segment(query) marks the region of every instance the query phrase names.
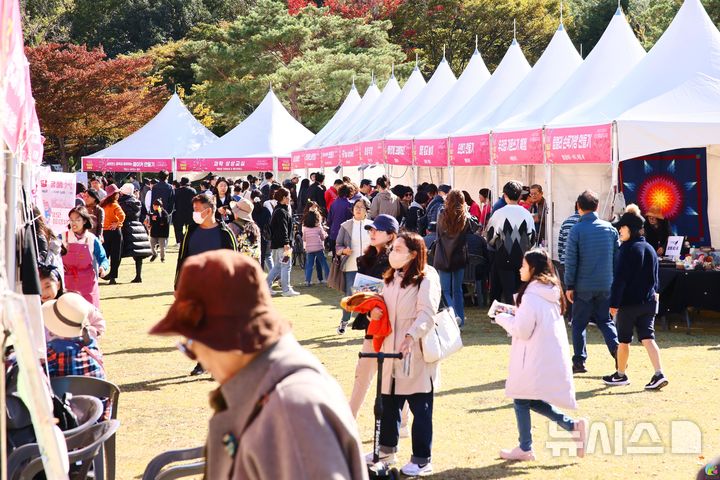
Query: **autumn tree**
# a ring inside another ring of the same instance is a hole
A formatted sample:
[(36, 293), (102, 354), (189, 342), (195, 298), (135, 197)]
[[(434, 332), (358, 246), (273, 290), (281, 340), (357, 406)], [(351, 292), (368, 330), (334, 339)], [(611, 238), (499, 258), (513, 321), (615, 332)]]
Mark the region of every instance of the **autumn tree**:
[(150, 85), (147, 76), (152, 64), (148, 58), (126, 58), (108, 59), (101, 48), (87, 50), (84, 46), (68, 44), (47, 43), (39, 46), (25, 48), (30, 65), (31, 79), (42, 133), (46, 140), (45, 144), (46, 160), (58, 160), (65, 171), (71, 171), (77, 156), (102, 147), (131, 133), (140, 127), (157, 113), (164, 103), (162, 88)]
[(326, 7), (329, 13), (338, 15), (348, 18), (366, 18), (375, 20), (386, 19), (392, 16), (397, 10), (406, 0), (325, 0), (321, 1), (313, 0), (288, 0), (288, 10), (293, 15), (297, 14), (304, 8), (308, 6)]

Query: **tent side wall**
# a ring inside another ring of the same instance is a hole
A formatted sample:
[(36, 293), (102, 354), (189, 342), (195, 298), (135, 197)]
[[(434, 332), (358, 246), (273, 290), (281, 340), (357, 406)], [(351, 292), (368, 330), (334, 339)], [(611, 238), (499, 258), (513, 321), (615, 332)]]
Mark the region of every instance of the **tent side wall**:
[(708, 198), (708, 215), (711, 245), (720, 245), (720, 200), (714, 197), (713, 192), (720, 192), (720, 145), (712, 145), (707, 147), (707, 187), (709, 195)]

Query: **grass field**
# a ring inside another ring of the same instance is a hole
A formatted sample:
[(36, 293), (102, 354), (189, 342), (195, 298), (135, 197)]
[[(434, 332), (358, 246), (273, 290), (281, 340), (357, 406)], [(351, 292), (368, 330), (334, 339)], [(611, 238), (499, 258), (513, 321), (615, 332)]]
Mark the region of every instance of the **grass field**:
[[(435, 399), (433, 461), (437, 479), (499, 479), (503, 478), (566, 479), (654, 478), (675, 480), (692, 478), (703, 463), (720, 452), (720, 318), (698, 320), (689, 336), (681, 326), (657, 335), (670, 385), (656, 394), (642, 391), (653, 372), (643, 348), (632, 346), (628, 373), (633, 383), (627, 387), (605, 388), (599, 377), (611, 373), (613, 364), (597, 330), (590, 327), (588, 373), (575, 378), (579, 408), (572, 416), (585, 416), (608, 427), (608, 450), (598, 440), (595, 452), (581, 460), (565, 454), (555, 458), (546, 446), (549, 429), (547, 419), (533, 414), (533, 437), (538, 461), (525, 464), (511, 464), (498, 459), (498, 449), (517, 445), (517, 433), (511, 401), (503, 397), (510, 341), (500, 327), (491, 324), (478, 308), (470, 308), (463, 337), (466, 348), (442, 365), (441, 384)], [(188, 377), (193, 364), (175, 349), (176, 338), (148, 336), (147, 329), (162, 317), (173, 300), (172, 287), (176, 255), (172, 252), (164, 265), (158, 261), (144, 266), (143, 284), (128, 284), (134, 275), (134, 263), (125, 259), (117, 286), (101, 286), (102, 308), (108, 327), (102, 343), (109, 379), (120, 386), (118, 462), (119, 479), (137, 479), (154, 456), (166, 450), (203, 445), (210, 411), (206, 395), (217, 386), (208, 376)], [(339, 337), (335, 332), (339, 318), (338, 295), (325, 287), (302, 288), (303, 296), (276, 299), (278, 309), (292, 321), (298, 340), (318, 356), (349, 396), (361, 337), (355, 331)], [(702, 454), (672, 454), (671, 425), (673, 421), (692, 421), (702, 430)], [(368, 398), (358, 422), (364, 446), (369, 452), (372, 439), (372, 398)], [(660, 438), (653, 438), (647, 430), (637, 442), (630, 443), (642, 422), (652, 422)], [(632, 447), (658, 446), (663, 453), (632, 455)], [(400, 462), (405, 463), (410, 454), (410, 439), (402, 439), (400, 446)], [(293, 275), (299, 281), (297, 268)]]

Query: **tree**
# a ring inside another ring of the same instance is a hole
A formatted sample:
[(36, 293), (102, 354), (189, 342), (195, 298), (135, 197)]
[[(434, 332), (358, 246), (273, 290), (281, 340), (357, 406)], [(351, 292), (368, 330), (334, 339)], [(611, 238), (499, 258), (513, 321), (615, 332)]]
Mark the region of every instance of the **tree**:
[(322, 1), (310, 0), (288, 0), (288, 10), (293, 15), (297, 14), (303, 9), (308, 6), (326, 7), (330, 14), (334, 14), (342, 16), (346, 18), (367, 18), (375, 20), (390, 18), (406, 0), (326, 0)]
[[(388, 38), (389, 21), (368, 22), (364, 19), (348, 19), (329, 14), (326, 8), (307, 7), (296, 15), (290, 15), (284, 2), (272, 0), (260, 0), (249, 12), (230, 25), (213, 27), (207, 26), (193, 32), (197, 61), (194, 67), (198, 84), (193, 87), (192, 104), (211, 108), (215, 113), (218, 127), (232, 128), (254, 109), (267, 92), (270, 84), (294, 117), (315, 131), (321, 128), (338, 107), (346, 94), (354, 75), (361, 91), (367, 86), (373, 69), (380, 78), (388, 78), (393, 62), (400, 64), (405, 56), (398, 46), (391, 44)], [(400, 71), (408, 71), (410, 66), (398, 65)]]
[(75, 156), (86, 152), (91, 148), (102, 147), (131, 133), (140, 127), (159, 111), (163, 104), (162, 88), (150, 85), (147, 76), (151, 66), (151, 59), (123, 57), (109, 60), (101, 48), (88, 50), (85, 46), (66, 44), (48, 43), (39, 46), (25, 48), (29, 60), (32, 85), (42, 132), (46, 139), (45, 146), (45, 159), (57, 159), (65, 171), (71, 171)]
[(74, 0), (20, 0), (25, 43), (29, 45), (35, 45), (49, 41), (63, 42), (69, 40), (70, 28), (70, 14), (74, 8)]

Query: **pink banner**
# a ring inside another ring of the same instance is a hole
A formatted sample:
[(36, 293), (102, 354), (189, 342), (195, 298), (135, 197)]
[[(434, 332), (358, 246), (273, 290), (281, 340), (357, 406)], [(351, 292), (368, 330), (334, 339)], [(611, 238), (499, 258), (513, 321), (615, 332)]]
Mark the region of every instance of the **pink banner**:
[(385, 159), (383, 151), (384, 145), (382, 139), (377, 141), (367, 142), (363, 142), (359, 144), (360, 148), (360, 157), (361, 163), (371, 165), (384, 163), (384, 159)]
[(265, 158), (255, 158), (235, 159), (231, 158), (189, 159), (177, 159), (177, 171), (182, 172), (216, 172), (239, 171), (273, 171), (273, 159), (269, 157)]
[(158, 172), (161, 170), (173, 171), (172, 159), (138, 159), (104, 158), (82, 157), (82, 170), (88, 172), (88, 171), (105, 172)]
[(453, 166), (486, 166), (490, 165), (490, 138), (488, 133), (483, 135), (456, 137), (450, 139), (450, 164)]
[(291, 165), (293, 169), (300, 169), (305, 168), (301, 151), (296, 151), (298, 152), (292, 152), (291, 157)]
[(413, 162), (413, 157), (412, 152), (413, 144), (413, 140), (386, 140), (385, 143), (386, 161), (390, 165), (412, 166)]
[(282, 158), (277, 158), (278, 164), (278, 171), (281, 172), (290, 172), (292, 169), (292, 162), (290, 157), (286, 157)]
[(332, 168), (338, 166), (340, 162), (339, 155), (339, 149), (336, 147), (325, 147), (321, 149), (321, 159), (323, 167), (330, 167)]
[(596, 126), (564, 128), (547, 128), (546, 133), (546, 144), (548, 163), (561, 164), (584, 163), (611, 163), (612, 157), (611, 124)]
[(342, 145), (338, 147), (340, 160), (342, 166), (357, 166), (361, 164), (360, 155), (360, 144), (352, 144), (350, 145)]
[(542, 164), (544, 163), (543, 153), (542, 132), (541, 128), (536, 130), (530, 130), (493, 133), (493, 146), (495, 153), (496, 164), (517, 164), (521, 165)]
[(307, 150), (302, 152), (304, 167), (307, 168), (320, 168), (322, 164), (321, 157), (321, 151), (317, 149)]
[(418, 166), (423, 166), (444, 167), (448, 166), (448, 162), (447, 139), (416, 139), (414, 143), (415, 155), (415, 164)]

